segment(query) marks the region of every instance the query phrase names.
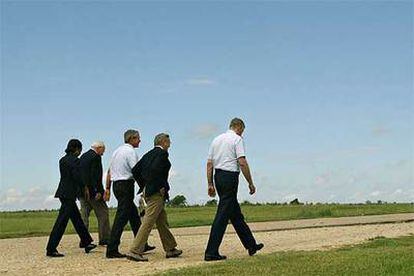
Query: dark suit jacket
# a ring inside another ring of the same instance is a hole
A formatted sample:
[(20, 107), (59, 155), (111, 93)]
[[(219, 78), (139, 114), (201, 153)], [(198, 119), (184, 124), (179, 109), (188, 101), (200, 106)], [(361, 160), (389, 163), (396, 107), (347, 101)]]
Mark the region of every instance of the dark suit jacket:
[(170, 161), (168, 159), (168, 152), (158, 147), (154, 147), (154, 148), (145, 154), (132, 170), (135, 179), (140, 187), (140, 192), (145, 185), (145, 195), (150, 196), (160, 191), (161, 188), (165, 188), (166, 192), (168, 192), (170, 188), (168, 181), (168, 176), (171, 165)]
[[(102, 167), (101, 156), (97, 154), (94, 150), (90, 149), (90, 150), (86, 152), (80, 157), (81, 173), (83, 184), (88, 187), (91, 199), (95, 197), (96, 193), (101, 193), (102, 195), (104, 191), (102, 183), (103, 168)], [(79, 195), (83, 198), (83, 193)]]
[(71, 154), (67, 154), (59, 160), (60, 180), (58, 188), (55, 194), (55, 197), (63, 199), (76, 200), (77, 194), (78, 196), (79, 191), (85, 189), (81, 178), (80, 165), (80, 160), (75, 156)]

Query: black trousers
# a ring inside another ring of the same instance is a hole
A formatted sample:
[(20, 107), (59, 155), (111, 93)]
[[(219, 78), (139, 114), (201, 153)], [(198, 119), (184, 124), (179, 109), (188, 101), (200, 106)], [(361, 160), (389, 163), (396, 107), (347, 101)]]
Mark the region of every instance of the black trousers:
[(134, 202), (134, 179), (130, 180), (125, 180), (115, 181), (113, 185), (113, 191), (118, 203), (117, 209), (113, 224), (109, 243), (107, 249), (107, 253), (117, 252), (124, 227), (129, 222), (135, 237), (138, 232), (141, 222), (138, 212), (137, 207)]
[(208, 242), (205, 254), (212, 256), (219, 255), (219, 247), (221, 243), (229, 220), (230, 220), (239, 238), (246, 249), (252, 248), (257, 244), (250, 229), (246, 223), (237, 200), (237, 196), (239, 177), (239, 173), (216, 169), (214, 177), (216, 189), (219, 197), (219, 202), (214, 221), (212, 225)]
[(80, 244), (85, 246), (91, 243), (93, 240), (82, 220), (80, 213), (75, 200), (60, 199), (61, 203), (61, 207), (57, 218), (50, 235), (46, 250), (49, 252), (53, 252), (57, 250), (57, 247), (60, 242), (63, 235), (67, 226), (69, 219), (71, 220), (74, 227), (81, 240)]

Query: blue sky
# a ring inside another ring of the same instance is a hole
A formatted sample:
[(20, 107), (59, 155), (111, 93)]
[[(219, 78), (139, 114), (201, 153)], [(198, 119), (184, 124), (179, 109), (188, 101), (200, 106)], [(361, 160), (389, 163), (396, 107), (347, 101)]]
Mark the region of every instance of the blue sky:
[(262, 202), (285, 202), (298, 197), (300, 201), (317, 202), (360, 202), (381, 200), (403, 202), (414, 202), (413, 6), (412, 1), (388, 1), (220, 2), (153, 2), (115, 1), (73, 2), (1, 1), (1, 169), (0, 210), (57, 208), (60, 204), (52, 197), (59, 181), (58, 162), (69, 138), (79, 138), (87, 149), (94, 140), (103, 140), (108, 145), (103, 161), (106, 170), (113, 150), (122, 143), (122, 134), (128, 127), (140, 130), (143, 142), (137, 152), (141, 156), (151, 148), (154, 135), (166, 131), (172, 135), (171, 160), (174, 166), (171, 175), (172, 195), (184, 194), (190, 203), (202, 203), (208, 200), (206, 192), (205, 161), (209, 144), (214, 136), (226, 130), (229, 120), (236, 116), (243, 118), (247, 126), (245, 137), (248, 157), (258, 191), (255, 196), (249, 197), (245, 182), (241, 182), (239, 199)]

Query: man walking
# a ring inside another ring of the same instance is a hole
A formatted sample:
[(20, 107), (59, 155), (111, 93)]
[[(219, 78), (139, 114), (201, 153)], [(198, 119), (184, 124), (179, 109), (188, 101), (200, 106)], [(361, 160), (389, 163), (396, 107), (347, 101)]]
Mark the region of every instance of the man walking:
[[(250, 229), (246, 223), (237, 200), (237, 196), (240, 168), (248, 183), (251, 196), (255, 193), (256, 189), (253, 183), (248, 163), (245, 157), (244, 142), (241, 136), (245, 128), (244, 122), (238, 118), (231, 119), (229, 130), (215, 138), (212, 143), (209, 150), (207, 165), (208, 195), (214, 197), (217, 191), (219, 198), (219, 202), (217, 212), (212, 226), (205, 254), (205, 261), (213, 261), (226, 259), (226, 256), (219, 254), (219, 247), (221, 243), (229, 220), (230, 220), (244, 247), (248, 250), (250, 257), (265, 246), (261, 243), (257, 244)], [(213, 169), (214, 171), (214, 183), (213, 180)]]
[(165, 207), (165, 201), (169, 198), (168, 194), (170, 187), (168, 183), (168, 176), (171, 164), (168, 158), (168, 152), (171, 142), (168, 134), (162, 133), (156, 136), (154, 140), (154, 148), (143, 156), (143, 157), (133, 169), (134, 176), (142, 189), (144, 186), (144, 195), (147, 206), (146, 207), (143, 222), (134, 241), (129, 253), (127, 254), (127, 258), (134, 261), (148, 261), (148, 259), (142, 255), (145, 250), (145, 245), (152, 229), (155, 223), (163, 246), (166, 253), (166, 258), (176, 258), (182, 254), (182, 250), (176, 249), (177, 244), (175, 239), (169, 229)]
[[(109, 243), (107, 247), (106, 256), (108, 258), (124, 258), (126, 255), (120, 253), (118, 249), (123, 230), (128, 221), (135, 236), (141, 224), (140, 218), (138, 214), (137, 207), (134, 202), (134, 198), (135, 194), (134, 189), (134, 179), (131, 171), (138, 161), (138, 157), (134, 149), (139, 147), (140, 140), (139, 131), (130, 129), (124, 133), (124, 144), (116, 149), (112, 156), (110, 167), (108, 172), (110, 179), (113, 183), (113, 188), (114, 194), (118, 202), (117, 210), (113, 224)], [(110, 187), (106, 186), (105, 200), (109, 200), (109, 195)], [(151, 250), (156, 247), (151, 247), (146, 250)], [(110, 186), (110, 181), (106, 184)]]
[(96, 141), (92, 145), (90, 150), (86, 152), (80, 157), (80, 161), (82, 174), (82, 179), (86, 189), (85, 195), (82, 194), (79, 198), (81, 205), (81, 214), (85, 225), (88, 229), (89, 223), (89, 216), (92, 209), (94, 211), (97, 218), (99, 231), (99, 245), (107, 245), (110, 237), (110, 232), (109, 213), (107, 204), (103, 199), (104, 190), (103, 188), (102, 181), (103, 171), (101, 157), (105, 151), (105, 147), (104, 143), (100, 141)]

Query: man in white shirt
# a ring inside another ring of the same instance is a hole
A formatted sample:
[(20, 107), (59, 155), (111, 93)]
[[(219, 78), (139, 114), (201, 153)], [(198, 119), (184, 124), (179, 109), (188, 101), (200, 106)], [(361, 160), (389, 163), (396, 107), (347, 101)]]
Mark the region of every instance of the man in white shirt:
[[(127, 130), (124, 134), (124, 139), (125, 143), (116, 149), (112, 156), (110, 167), (108, 173), (106, 190), (104, 194), (104, 199), (109, 201), (110, 189), (110, 183), (113, 182), (113, 191), (118, 203), (117, 209), (112, 228), (110, 240), (107, 248), (106, 255), (107, 258), (122, 258), (127, 256), (120, 253), (118, 249), (120, 243), (120, 239), (125, 225), (129, 222), (134, 233), (136, 235), (141, 224), (141, 221), (134, 200), (135, 193), (134, 190), (134, 185), (135, 181), (132, 174), (132, 169), (138, 161), (138, 157), (134, 149), (139, 147), (140, 137), (138, 130)], [(152, 247), (146, 250), (154, 249), (156, 247)]]
[[(244, 122), (238, 118), (233, 118), (230, 124), (230, 128), (227, 132), (220, 135), (213, 140), (209, 150), (207, 165), (208, 195), (212, 197), (216, 196), (216, 189), (220, 199), (217, 212), (211, 228), (209, 240), (205, 252), (205, 261), (213, 261), (226, 259), (227, 257), (219, 254), (219, 247), (221, 243), (229, 220), (230, 220), (243, 245), (248, 250), (249, 256), (253, 255), (264, 246), (262, 243), (257, 244), (250, 229), (246, 223), (237, 200), (238, 185), (240, 169), (248, 183), (249, 190), (251, 195), (255, 193), (256, 189), (253, 183), (248, 163), (245, 157), (244, 142), (241, 136), (245, 128)], [(213, 181), (213, 169), (214, 171), (214, 184)]]

